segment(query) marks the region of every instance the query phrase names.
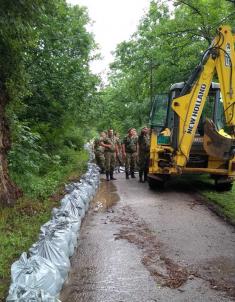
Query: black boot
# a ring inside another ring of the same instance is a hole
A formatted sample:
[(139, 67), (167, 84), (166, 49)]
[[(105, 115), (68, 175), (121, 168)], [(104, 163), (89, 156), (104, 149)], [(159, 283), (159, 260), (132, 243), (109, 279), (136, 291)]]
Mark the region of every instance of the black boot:
[(129, 179), (129, 172), (126, 172), (126, 179)]
[(113, 172), (114, 171), (110, 172), (110, 180), (115, 180), (117, 179), (113, 177)]
[(144, 173), (144, 181), (145, 183), (148, 179), (147, 175), (148, 173), (146, 170)]
[(145, 182), (143, 180), (143, 172), (139, 172), (139, 182), (141, 183)]
[(109, 172), (106, 172), (106, 181), (109, 181), (110, 180), (109, 176)]
[(136, 178), (133, 170), (131, 173), (131, 178)]

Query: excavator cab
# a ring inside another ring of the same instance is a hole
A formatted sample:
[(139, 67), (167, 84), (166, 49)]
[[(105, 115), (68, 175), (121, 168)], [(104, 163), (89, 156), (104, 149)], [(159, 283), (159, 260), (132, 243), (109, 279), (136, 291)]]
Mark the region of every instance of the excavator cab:
[[(177, 144), (177, 133), (178, 127), (177, 122), (177, 117), (175, 113), (171, 108), (172, 102), (175, 98), (179, 97), (185, 83), (181, 82), (172, 85), (170, 89), (169, 95), (158, 95), (155, 99), (152, 108), (150, 118), (150, 122), (151, 128), (159, 132), (158, 135), (158, 143), (163, 143), (174, 146)], [(197, 148), (196, 146), (202, 146), (205, 124), (208, 118), (211, 122), (212, 121), (218, 131), (224, 130), (225, 126), (224, 119), (225, 121), (223, 106), (222, 96), (221, 96), (219, 83), (212, 82), (210, 89), (208, 94), (206, 103), (201, 115), (194, 139), (193, 143), (192, 148)]]

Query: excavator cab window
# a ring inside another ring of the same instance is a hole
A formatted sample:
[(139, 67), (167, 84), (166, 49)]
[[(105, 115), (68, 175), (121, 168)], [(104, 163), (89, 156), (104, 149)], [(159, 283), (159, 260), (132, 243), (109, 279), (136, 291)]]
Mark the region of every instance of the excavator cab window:
[(226, 125), (225, 120), (225, 116), (223, 102), (222, 95), (219, 89), (217, 92), (217, 104), (215, 112), (215, 117), (214, 117), (217, 128), (219, 130), (226, 128), (225, 125)]
[(210, 92), (207, 97), (205, 105), (203, 109), (201, 117), (196, 131), (196, 135), (204, 136), (204, 125), (206, 121), (207, 118), (213, 120), (214, 122), (214, 115), (216, 104), (216, 95), (215, 91), (210, 91)]
[(171, 107), (173, 99), (179, 97), (181, 90), (180, 88), (176, 88), (176, 89), (170, 91), (168, 104), (167, 113), (165, 128), (173, 129), (174, 125), (174, 112)]
[[(204, 124), (207, 118), (212, 120), (216, 126), (216, 127), (219, 131), (222, 128), (224, 128), (225, 120), (223, 104), (222, 96), (221, 95), (220, 90), (217, 86), (216, 88), (211, 87), (204, 107), (202, 113), (197, 130), (197, 134), (203, 136), (204, 128)], [(171, 129), (173, 129), (174, 121), (174, 115), (173, 111), (170, 107), (168, 110), (166, 126)], [(171, 101), (169, 101), (169, 104), (171, 104), (172, 100), (180, 95), (180, 89), (176, 89), (171, 91)]]
[(207, 97), (206, 103), (201, 116), (197, 130), (197, 133), (201, 136), (205, 135), (204, 134), (204, 124), (207, 118), (213, 121), (218, 131), (219, 130), (223, 128), (224, 128), (225, 122), (225, 118), (223, 104), (222, 96), (220, 92), (220, 89), (214, 89), (212, 88), (209, 93)]
[[(158, 143), (166, 144), (163, 142), (168, 142), (167, 144), (177, 145), (177, 134), (175, 135), (178, 131), (178, 117), (174, 112), (171, 107), (172, 101), (176, 98), (180, 96), (181, 91), (183, 87), (183, 83), (175, 83), (172, 87), (168, 96), (165, 94), (157, 95), (154, 100), (150, 116), (150, 122), (151, 128), (156, 130), (158, 138)], [(218, 84), (213, 83), (214, 87), (212, 86), (209, 92), (196, 132), (196, 137), (203, 137), (204, 133), (204, 126), (206, 119), (211, 119), (215, 125), (218, 130), (224, 128), (224, 115), (223, 102), (222, 98)], [(165, 129), (169, 129), (168, 134), (166, 135), (170, 135), (166, 141), (166, 136)]]
[(150, 115), (150, 123), (152, 130), (153, 128), (156, 129), (158, 131), (164, 127), (166, 120), (168, 104), (168, 98), (167, 94), (159, 94), (161, 95), (156, 95), (154, 99)]

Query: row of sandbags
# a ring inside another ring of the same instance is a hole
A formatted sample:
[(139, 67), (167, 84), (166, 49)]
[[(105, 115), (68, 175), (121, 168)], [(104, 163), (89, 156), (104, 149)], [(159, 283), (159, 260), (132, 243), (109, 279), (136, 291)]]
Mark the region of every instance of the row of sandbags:
[(20, 259), (13, 263), (11, 269), (11, 284), (8, 296), (6, 302), (59, 302), (58, 297), (63, 284), (67, 277), (70, 269), (70, 262), (69, 258), (72, 256), (77, 245), (77, 243), (81, 222), (89, 206), (89, 203), (93, 198), (99, 185), (99, 169), (95, 164), (89, 163), (87, 173), (83, 176), (79, 182), (67, 185), (65, 189), (67, 193), (61, 201), (61, 207), (52, 209), (52, 219), (41, 227), (38, 241), (32, 245), (28, 252), (21, 255)]

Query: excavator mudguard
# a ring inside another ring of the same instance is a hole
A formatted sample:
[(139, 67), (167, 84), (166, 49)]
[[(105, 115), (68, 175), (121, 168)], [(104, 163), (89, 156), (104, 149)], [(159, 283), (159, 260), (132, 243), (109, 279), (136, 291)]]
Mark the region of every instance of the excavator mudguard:
[(235, 154), (235, 139), (230, 138), (222, 135), (218, 132), (215, 125), (212, 120), (207, 119), (204, 126), (204, 131), (203, 146), (206, 152), (209, 156), (223, 160), (229, 160), (233, 158)]

